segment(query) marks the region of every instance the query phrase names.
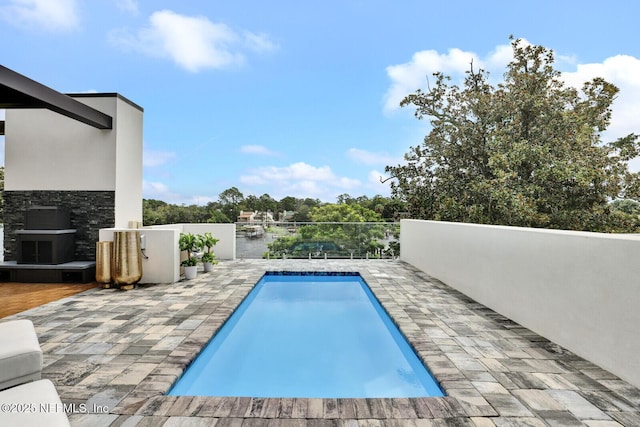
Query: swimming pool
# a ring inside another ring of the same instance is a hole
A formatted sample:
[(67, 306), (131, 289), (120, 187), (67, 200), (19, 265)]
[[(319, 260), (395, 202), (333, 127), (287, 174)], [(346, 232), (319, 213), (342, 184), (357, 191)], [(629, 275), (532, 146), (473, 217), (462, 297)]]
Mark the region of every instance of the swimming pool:
[(171, 389), (168, 395), (213, 396), (291, 397), (347, 398), (443, 396), (442, 390), (421, 362), (383, 309), (359, 274), (284, 274), (266, 273), (224, 325)]

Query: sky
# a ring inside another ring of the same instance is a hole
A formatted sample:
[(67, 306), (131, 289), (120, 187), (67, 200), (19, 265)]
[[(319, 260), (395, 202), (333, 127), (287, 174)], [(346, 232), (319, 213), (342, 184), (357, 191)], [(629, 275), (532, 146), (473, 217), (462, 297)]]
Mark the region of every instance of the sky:
[[(268, 194), (277, 200), (290, 196), (334, 202), (339, 194), (389, 196), (389, 182), (383, 183), (385, 165), (399, 165), (410, 146), (419, 145), (429, 129), (428, 122), (415, 119), (411, 108), (398, 107), (403, 97), (419, 88), (426, 89), (428, 76), (439, 70), (451, 76), (454, 83), (460, 83), (472, 60), (499, 81), (511, 56), (510, 35), (554, 50), (556, 65), (568, 84), (579, 86), (597, 75), (617, 85), (621, 91), (613, 106), (613, 120), (603, 138), (608, 141), (640, 130), (640, 3), (627, 0), (539, 0), (534, 2), (394, 0), (276, 0), (268, 1), (208, 0), (172, 1), (159, 0), (0, 0), (0, 64), (63, 93), (116, 92), (144, 108), (143, 197), (178, 204), (208, 204), (227, 188), (236, 187), (246, 196)], [(640, 170), (640, 160), (633, 160), (631, 170)], [(4, 140), (2, 136), (0, 161), (4, 164)]]

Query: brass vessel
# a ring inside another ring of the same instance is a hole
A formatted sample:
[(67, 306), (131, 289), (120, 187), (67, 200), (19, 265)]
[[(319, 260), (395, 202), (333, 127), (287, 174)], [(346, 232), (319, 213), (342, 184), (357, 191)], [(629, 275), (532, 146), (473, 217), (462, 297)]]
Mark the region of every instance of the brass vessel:
[(109, 288), (111, 281), (111, 265), (113, 242), (109, 241), (100, 241), (96, 243), (96, 276), (95, 278), (98, 283), (101, 283), (103, 288)]
[(119, 285), (121, 289), (130, 289), (142, 278), (142, 260), (140, 231), (114, 231), (113, 251), (111, 273), (114, 284)]

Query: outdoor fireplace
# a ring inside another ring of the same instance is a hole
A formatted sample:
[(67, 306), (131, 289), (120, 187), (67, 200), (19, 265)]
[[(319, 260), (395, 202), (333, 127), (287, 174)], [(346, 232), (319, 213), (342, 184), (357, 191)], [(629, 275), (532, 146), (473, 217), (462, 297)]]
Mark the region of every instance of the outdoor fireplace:
[(12, 260), (0, 262), (0, 281), (35, 283), (90, 282), (95, 278), (95, 261), (76, 261), (76, 229), (72, 229), (70, 212), (65, 208), (54, 206), (40, 206), (34, 205), (21, 213), (23, 217), (19, 222), (23, 227), (12, 232), (15, 236), (15, 252), (16, 260)]
[(16, 230), (18, 264), (35, 264), (54, 265), (66, 263), (74, 260), (76, 230), (71, 228), (71, 224), (69, 212), (63, 208), (52, 206), (34, 206), (27, 209), (25, 213), (25, 229)]

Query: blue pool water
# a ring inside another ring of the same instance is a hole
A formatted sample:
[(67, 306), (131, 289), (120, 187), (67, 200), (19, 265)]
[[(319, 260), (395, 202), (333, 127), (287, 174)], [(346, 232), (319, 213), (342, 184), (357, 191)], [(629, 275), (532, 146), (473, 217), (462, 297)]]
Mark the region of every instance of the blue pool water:
[(168, 395), (213, 396), (290, 397), (350, 398), (443, 396), (441, 389), (410, 347), (359, 275), (267, 275), (263, 277), (217, 334), (194, 361), (170, 391)]

